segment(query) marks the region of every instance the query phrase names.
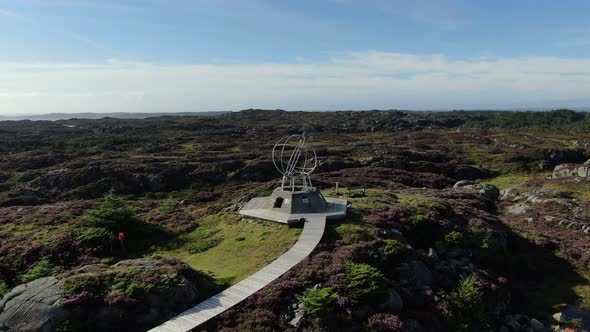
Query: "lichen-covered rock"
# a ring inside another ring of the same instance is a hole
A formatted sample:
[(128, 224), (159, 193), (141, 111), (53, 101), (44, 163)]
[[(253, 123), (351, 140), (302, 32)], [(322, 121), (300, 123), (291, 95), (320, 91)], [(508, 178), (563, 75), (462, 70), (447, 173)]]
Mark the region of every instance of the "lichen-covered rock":
[(555, 167), (552, 174), (552, 178), (557, 179), (555, 178), (571, 177), (590, 178), (590, 159), (583, 164), (565, 164), (559, 165)]

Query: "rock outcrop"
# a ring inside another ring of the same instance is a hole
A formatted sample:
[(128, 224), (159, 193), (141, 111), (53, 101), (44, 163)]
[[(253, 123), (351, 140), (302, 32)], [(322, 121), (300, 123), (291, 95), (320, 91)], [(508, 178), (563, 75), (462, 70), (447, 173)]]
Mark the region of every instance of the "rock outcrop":
[(214, 288), (208, 277), (192, 269), (182, 262), (174, 258), (156, 255), (150, 258), (146, 258), (122, 261), (112, 266), (101, 264), (87, 265), (61, 276), (41, 278), (16, 287), (0, 301), (0, 331), (54, 331), (59, 328), (66, 327), (76, 330), (81, 327), (91, 331), (126, 330), (144, 330), (157, 324), (186, 309), (208, 295)]
[(472, 181), (466, 180), (461, 180), (454, 184), (453, 188), (457, 189), (462, 188), (474, 190), (477, 190), (481, 196), (489, 200), (494, 201), (498, 200), (500, 196), (500, 190), (496, 186), (488, 184), (483, 184)]
[(573, 177), (590, 178), (590, 159), (582, 164), (565, 164), (559, 165), (555, 167), (552, 174), (552, 178)]
[(16, 287), (3, 298), (0, 302), (0, 331), (35, 331), (46, 332), (55, 331), (59, 325), (67, 319), (68, 315), (67, 310), (59, 305), (62, 291), (62, 286), (55, 277), (44, 277)]

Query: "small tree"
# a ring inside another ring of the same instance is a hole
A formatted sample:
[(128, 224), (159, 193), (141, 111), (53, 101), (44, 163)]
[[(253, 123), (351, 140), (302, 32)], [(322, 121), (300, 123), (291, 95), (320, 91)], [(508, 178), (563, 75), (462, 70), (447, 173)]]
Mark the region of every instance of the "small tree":
[(112, 232), (112, 233), (129, 231), (133, 229), (137, 226), (142, 223), (135, 210), (127, 205), (125, 201), (120, 197), (111, 193), (108, 194), (97, 208), (87, 211), (82, 217), (82, 225), (88, 227), (102, 227)]
[(345, 266), (345, 279), (346, 283), (344, 291), (346, 296), (353, 302), (356, 303), (363, 299), (380, 294), (383, 289), (384, 277), (382, 273), (377, 269), (367, 264), (347, 262)]
[(442, 311), (443, 315), (451, 325), (453, 331), (474, 331), (485, 330), (488, 324), (485, 318), (485, 308), (481, 291), (476, 284), (478, 278), (473, 274), (462, 279), (457, 288), (453, 291), (443, 296), (445, 304)]

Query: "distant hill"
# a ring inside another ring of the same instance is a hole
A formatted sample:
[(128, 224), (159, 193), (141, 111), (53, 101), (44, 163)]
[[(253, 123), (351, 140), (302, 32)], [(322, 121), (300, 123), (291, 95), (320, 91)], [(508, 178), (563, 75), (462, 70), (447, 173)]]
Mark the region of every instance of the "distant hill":
[(111, 113), (53, 113), (40, 115), (18, 116), (0, 116), (0, 121), (16, 121), (20, 120), (43, 121), (52, 121), (72, 119), (99, 119), (106, 118), (129, 119), (143, 119), (152, 117), (169, 116), (216, 116), (229, 112), (219, 111), (212, 111), (210, 112), (183, 112), (167, 113), (163, 112), (157, 113), (127, 113), (123, 112)]

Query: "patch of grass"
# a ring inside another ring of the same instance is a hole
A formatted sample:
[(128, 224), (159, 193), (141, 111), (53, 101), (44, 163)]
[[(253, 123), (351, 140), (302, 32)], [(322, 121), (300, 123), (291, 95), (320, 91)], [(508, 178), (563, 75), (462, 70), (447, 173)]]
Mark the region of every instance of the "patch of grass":
[(543, 173), (510, 173), (501, 175), (491, 179), (485, 180), (484, 183), (495, 185), (497, 187), (501, 190), (520, 184), (525, 183), (531, 180), (536, 179), (544, 179), (551, 174), (545, 172)]
[(583, 310), (590, 310), (590, 271), (581, 274), (585, 282), (580, 283), (572, 288), (579, 299), (578, 306)]
[(543, 182), (543, 187), (546, 188), (571, 193), (573, 197), (583, 201), (590, 202), (590, 184), (584, 181), (578, 182), (570, 181), (554, 180)]
[[(219, 213), (211, 215), (199, 220), (199, 225), (193, 232), (183, 235), (168, 245), (152, 249), (153, 253), (168, 255), (178, 258), (186, 262), (194, 268), (198, 270), (211, 272), (218, 281), (234, 284), (257, 271), (279, 256), (291, 247), (300, 235), (301, 229), (290, 229), (287, 225), (241, 217), (233, 213)], [(204, 241), (215, 241), (216, 245), (199, 252), (191, 251), (195, 242)]]
[(349, 243), (354, 243), (364, 241), (369, 241), (375, 238), (371, 233), (370, 229), (367, 227), (359, 224), (343, 223), (336, 227), (336, 231), (339, 237)]

